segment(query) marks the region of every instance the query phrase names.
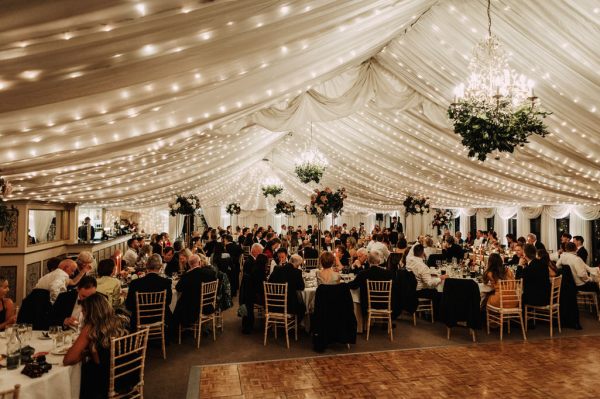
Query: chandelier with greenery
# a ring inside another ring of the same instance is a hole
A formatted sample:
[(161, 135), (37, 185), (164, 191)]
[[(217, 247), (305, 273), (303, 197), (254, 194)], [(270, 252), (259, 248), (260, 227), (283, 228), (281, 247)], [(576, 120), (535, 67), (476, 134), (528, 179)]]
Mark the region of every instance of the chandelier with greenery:
[(448, 109), (448, 115), (454, 126), (454, 131), (462, 137), (462, 144), (469, 149), (469, 157), (475, 157), (482, 161), (486, 160), (488, 154), (494, 153), (494, 157), (498, 160), (500, 152), (513, 152), (516, 146), (522, 146), (528, 142), (529, 135), (536, 134), (543, 137), (548, 133), (542, 119), (551, 113), (541, 110), (533, 89), (534, 82), (510, 68), (506, 54), (499, 39), (491, 33), (491, 4), (488, 0), (487, 10), (488, 22), (488, 37), (479, 43), (475, 48), (468, 68), (470, 75), (466, 85), (462, 84), (455, 88), (455, 99)]
[(307, 148), (298, 158), (295, 163), (295, 172), (301, 182), (305, 184), (313, 181), (318, 184), (319, 183), (328, 164), (327, 160), (324, 155), (313, 146), (312, 137), (312, 123), (311, 121), (310, 130), (310, 141)]

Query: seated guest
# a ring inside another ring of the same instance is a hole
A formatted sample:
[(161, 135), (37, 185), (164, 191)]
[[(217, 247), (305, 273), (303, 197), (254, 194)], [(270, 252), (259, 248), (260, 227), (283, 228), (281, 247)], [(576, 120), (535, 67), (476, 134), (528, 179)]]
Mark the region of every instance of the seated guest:
[(566, 232), (564, 232), (563, 234), (562, 232), (560, 239), (560, 243), (558, 251), (558, 256), (560, 257), (565, 250), (565, 245), (572, 240), (572, 235)]
[(323, 240), (321, 243), (322, 247), (322, 251), (333, 251), (334, 245), (336, 245), (332, 242), (332, 238), (330, 233), (326, 232)]
[(161, 255), (161, 257), (163, 256), (164, 242), (164, 238), (162, 233), (158, 234), (157, 233), (152, 241), (151, 239), (152, 252), (155, 254)]
[(165, 290), (166, 292), (165, 317), (165, 321), (167, 325), (172, 328), (171, 318), (172, 318), (170, 307), (172, 299), (172, 283), (170, 279), (160, 276), (159, 274), (162, 267), (162, 260), (159, 254), (155, 254), (150, 257), (147, 263), (145, 271), (146, 273), (144, 277), (131, 281), (125, 302), (125, 306), (131, 314), (131, 329), (135, 330), (137, 322), (136, 307), (137, 299), (136, 292), (159, 292)]
[(464, 244), (464, 240), (462, 238), (462, 232), (460, 231), (456, 231), (455, 234), (455, 241), (458, 245), (462, 245)]
[(70, 277), (77, 269), (77, 264), (72, 259), (65, 259), (59, 263), (58, 268), (40, 278), (35, 287), (37, 289), (44, 289), (50, 292), (50, 300), (53, 304), (59, 295), (61, 293), (66, 291), (68, 285), (76, 285), (86, 273), (79, 273), (76, 277), (72, 278)]
[[(359, 272), (354, 280), (348, 283), (348, 286), (352, 289), (360, 288), (360, 297), (361, 307), (363, 314), (367, 314), (368, 308), (368, 297), (367, 280), (376, 281), (387, 281), (389, 280), (394, 281), (394, 273), (391, 271), (379, 266), (381, 263), (380, 252), (374, 251), (368, 254), (368, 259), (369, 267)], [(396, 285), (393, 281), (392, 286), (392, 298), (391, 296), (392, 306), (396, 301), (397, 292)]]
[(523, 292), (522, 297), (524, 305), (543, 306), (548, 305), (550, 296), (550, 285), (548, 265), (536, 258), (537, 252), (536, 247), (532, 244), (526, 244), (523, 248), (526, 264), (521, 273), (517, 272), (517, 279), (522, 274), (523, 284)]
[(336, 265), (339, 269), (345, 268), (350, 266), (350, 255), (348, 251), (346, 249), (344, 245), (338, 244), (340, 245), (336, 245), (335, 253)]
[(481, 230), (477, 230), (476, 233), (476, 237), (473, 241), (473, 247), (477, 249), (485, 245), (487, 240), (484, 234)]
[(544, 249), (539, 249), (541, 250), (537, 250), (537, 254), (536, 255), (537, 259), (541, 260), (544, 265), (545, 263), (548, 267), (549, 275), (551, 278), (557, 276), (557, 268), (554, 262), (551, 261), (549, 253)]
[(536, 234), (530, 233), (527, 235), (527, 243), (533, 245), (537, 249), (545, 249), (545, 248), (544, 244), (537, 240)]
[(507, 233), (505, 237), (507, 241), (507, 249), (510, 250), (514, 250), (514, 247), (517, 243), (515, 235), (511, 233)]
[(404, 254), (408, 249), (408, 245), (407, 241), (404, 237), (400, 237), (398, 240), (396, 248), (394, 248), (394, 252)]
[[(81, 273), (91, 275), (95, 277), (96, 275), (96, 271), (93, 267), (95, 261), (92, 254), (87, 251), (81, 251), (75, 260), (77, 264), (77, 268), (73, 274), (73, 277), (77, 277)], [(77, 284), (71, 284), (66, 288), (70, 289), (74, 289)]]
[(472, 231), (468, 231), (466, 235), (465, 242), (466, 244), (470, 246), (474, 246), (474, 238), (472, 233), (470, 232)]
[(81, 302), (82, 324), (81, 332), (63, 359), (63, 366), (74, 365), (82, 361), (80, 388), (80, 398), (100, 399), (108, 397), (110, 361), (110, 355), (111, 339), (121, 337), (127, 334), (127, 319), (115, 314), (107, 299), (101, 294), (91, 294)]
[[(519, 265), (524, 266), (526, 263), (523, 250), (523, 245), (519, 243), (515, 243), (512, 249), (516, 252), (515, 253), (512, 258), (508, 261), (508, 265)], [(519, 278), (519, 276), (516, 277)]]
[(459, 263), (463, 258), (464, 253), (462, 247), (455, 243), (454, 237), (450, 236), (446, 239), (445, 243), (443, 251), (442, 249), (443, 254), (448, 262), (451, 262), (455, 257)]
[(311, 243), (309, 240), (305, 240), (304, 242), (303, 240), (303, 246), (301, 250), (300, 250), (298, 254), (302, 256), (305, 259), (318, 259), (319, 255), (317, 250), (313, 248)]
[(268, 233), (267, 236), (272, 238), (267, 242), (267, 243), (265, 247), (264, 248), (263, 253), (271, 260), (274, 258), (277, 251), (280, 247), (281, 245), (281, 241), (279, 238), (275, 237), (275, 233)]
[[(483, 282), (494, 290), (487, 294), (487, 304), (496, 307), (500, 307), (500, 295), (499, 291), (500, 287), (499, 282), (501, 280), (514, 280), (514, 275), (511, 269), (504, 267), (502, 258), (498, 253), (493, 253), (489, 255), (487, 267), (483, 274)], [(505, 308), (513, 308), (517, 306), (518, 302), (516, 301), (506, 301), (502, 304)]]
[(436, 253), (435, 251), (434, 244), (432, 237), (428, 236), (423, 238), (423, 243), (425, 258), (426, 261), (429, 257), (429, 256)]
[(189, 258), (192, 256), (192, 252), (188, 249), (184, 248), (178, 252), (178, 267), (179, 273), (182, 273), (189, 270), (190, 267), (188, 263)]
[(276, 266), (282, 266), (288, 263), (288, 252), (286, 248), (280, 247), (282, 248), (278, 248), (275, 255), (276, 255), (273, 260)]
[(79, 281), (75, 290), (66, 291), (60, 294), (53, 305), (50, 316), (50, 326), (61, 326), (66, 329), (72, 327), (77, 328), (81, 323), (81, 301), (91, 295), (96, 293), (97, 282), (95, 278), (90, 276), (84, 276)]
[(417, 281), (417, 297), (422, 298), (426, 298), (434, 300), (434, 307), (439, 298), (439, 293), (436, 288), (441, 283), (443, 279), (447, 278), (447, 275), (442, 275), (441, 278), (435, 278), (431, 276), (431, 271), (424, 261), (424, 247), (420, 244), (416, 244), (413, 248), (413, 252), (414, 256), (407, 258), (406, 269), (414, 274)]
[(163, 261), (166, 265), (163, 273), (167, 276), (172, 276), (175, 274), (179, 273), (179, 258), (175, 251), (173, 247), (168, 246), (163, 249), (164, 254)]
[(52, 272), (57, 269), (61, 261), (61, 259), (57, 257), (54, 257), (47, 260), (46, 265), (48, 272), (48, 273)]
[[(188, 326), (197, 321), (200, 310), (201, 288), (202, 283), (211, 282), (217, 280), (217, 273), (205, 260), (203, 263), (198, 255), (192, 255), (189, 259), (190, 270), (183, 274), (176, 286), (176, 289), (180, 294), (174, 313), (175, 325)], [(203, 309), (203, 312), (214, 312), (215, 309)]]
[(383, 243), (383, 234), (376, 234), (374, 237), (375, 242), (372, 244), (370, 248), (368, 248), (369, 252), (378, 251), (380, 254), (379, 260), (380, 259), (382, 263), (386, 262), (389, 255), (389, 251), (387, 246)]
[(138, 257), (139, 242), (136, 238), (132, 238), (127, 241), (127, 244), (128, 248), (123, 258), (123, 259), (129, 267), (135, 267)]
[(16, 322), (17, 318), (15, 307), (13, 302), (7, 295), (10, 289), (7, 278), (4, 276), (0, 275), (0, 307), (1, 305), (0, 314), (0, 331), (4, 331), (6, 327), (12, 325)]
[(568, 242), (565, 247), (565, 252), (562, 254), (557, 263), (557, 267), (559, 268), (565, 265), (569, 266), (573, 275), (577, 291), (590, 292), (595, 292), (600, 295), (599, 285), (588, 275), (591, 274), (596, 275), (597, 269), (588, 266), (577, 254), (577, 248), (575, 242)]
[(115, 265), (114, 261), (111, 259), (104, 259), (98, 264), (97, 292), (105, 295), (109, 300), (113, 307), (117, 307), (122, 304), (121, 291), (121, 284), (119, 280), (113, 276)]
[(363, 270), (369, 268), (369, 263), (367, 262), (368, 258), (368, 252), (366, 248), (359, 248), (356, 253), (357, 254), (356, 258), (352, 264), (351, 267), (351, 272), (355, 274), (357, 274)]
[(573, 237), (573, 241), (575, 244), (577, 248), (576, 255), (582, 259), (584, 263), (587, 263), (588, 253), (587, 249), (583, 246), (584, 241), (583, 237), (578, 235)]
[(268, 282), (281, 284), (286, 283), (288, 284), (287, 289), (287, 298), (288, 314), (295, 314), (298, 318), (299, 323), (302, 319), (306, 311), (306, 307), (304, 303), (299, 300), (297, 291), (303, 291), (305, 287), (301, 271), (297, 267), (290, 263), (287, 263), (282, 266), (276, 267), (269, 277)]
[(521, 236), (517, 238), (517, 242), (523, 245), (524, 246), (527, 242), (526, 238)]
[(140, 247), (138, 258), (134, 267), (137, 269), (144, 269), (148, 261), (153, 254), (152, 246), (149, 244), (147, 244)]
[(353, 237), (349, 236), (346, 240), (346, 248), (349, 254), (350, 258), (350, 260), (352, 260), (356, 257), (357, 245), (357, 240)]
[(333, 266), (336, 262), (336, 258), (332, 253), (328, 252), (323, 252), (319, 258), (319, 262), (322, 268), (321, 270), (317, 270), (316, 275), (318, 284), (336, 284), (340, 283), (340, 276), (338, 272), (334, 270)]
[(240, 305), (245, 305), (247, 314), (242, 314), (242, 334), (251, 334), (254, 327), (254, 304), (264, 305), (264, 289), (263, 282), (266, 281), (266, 275), (265, 269), (268, 265), (268, 259), (266, 255), (262, 254), (263, 248), (259, 243), (254, 243), (250, 250), (250, 256), (247, 257), (243, 267), (243, 274), (242, 283), (240, 289)]
[(211, 257), (213, 253), (215, 244), (216, 244), (217, 240), (217, 235), (216, 230), (210, 230), (208, 234), (208, 240), (205, 245), (204, 244), (203, 250), (207, 257)]

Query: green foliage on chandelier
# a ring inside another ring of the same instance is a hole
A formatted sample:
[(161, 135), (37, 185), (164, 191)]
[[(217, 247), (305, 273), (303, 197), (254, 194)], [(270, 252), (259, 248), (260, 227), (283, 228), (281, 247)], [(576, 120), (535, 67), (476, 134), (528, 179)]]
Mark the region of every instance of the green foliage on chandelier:
[(226, 213), (227, 213), (230, 215), (237, 215), (241, 213), (241, 208), (239, 203), (235, 203), (235, 202), (227, 205), (226, 209)]
[(262, 192), (265, 198), (269, 196), (270, 195), (274, 197), (275, 199), (275, 197), (283, 192), (283, 186), (279, 185), (265, 185), (267, 186), (262, 186)]
[(542, 120), (551, 113), (526, 105), (521, 106), (513, 112), (511, 102), (503, 98), (494, 103), (478, 100), (468, 100), (462, 99), (448, 107), (448, 116), (454, 124), (454, 132), (462, 136), (462, 144), (469, 149), (468, 157), (474, 157), (484, 162), (489, 154), (495, 151), (513, 153), (515, 146), (522, 146), (528, 142), (528, 137), (534, 133), (542, 137), (549, 133)]
[(322, 177), (325, 170), (325, 167), (316, 164), (308, 163), (304, 163), (295, 167), (295, 172), (298, 177), (302, 183), (306, 184), (312, 181), (318, 184)]
[(282, 213), (288, 216), (293, 216), (296, 210), (295, 205), (293, 201), (287, 202), (282, 200), (278, 200), (278, 202), (275, 207), (275, 213), (278, 214), (282, 214)]

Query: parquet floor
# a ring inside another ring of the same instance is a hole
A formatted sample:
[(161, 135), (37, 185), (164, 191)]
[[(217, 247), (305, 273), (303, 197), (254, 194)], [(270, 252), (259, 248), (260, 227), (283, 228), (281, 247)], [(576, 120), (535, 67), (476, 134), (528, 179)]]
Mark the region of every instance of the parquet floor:
[(280, 398), (284, 399), (299, 398), (494, 398), (600, 398), (600, 337), (577, 337), (527, 342), (499, 343), (355, 354), (264, 362), (206, 366), (201, 368), (200, 387), (200, 398)]

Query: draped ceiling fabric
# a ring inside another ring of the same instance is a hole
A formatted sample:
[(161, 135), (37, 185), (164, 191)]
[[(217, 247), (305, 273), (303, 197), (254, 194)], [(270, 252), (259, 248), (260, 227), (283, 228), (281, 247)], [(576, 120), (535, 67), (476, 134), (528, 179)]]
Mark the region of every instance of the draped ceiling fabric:
[[(356, 1), (310, 0), (283, 3), (272, 0), (237, 1), (109, 0), (4, 1), (0, 15), (0, 140), (0, 174), (14, 182), (13, 199), (75, 202), (117, 208), (165, 206), (175, 193), (196, 193), (206, 209), (240, 201), (243, 211), (271, 210), (275, 202), (260, 195), (262, 179), (276, 175), (286, 188), (280, 198), (304, 205), (315, 186), (300, 184), (293, 171), (295, 158), (310, 144), (310, 121), (313, 125), (312, 143), (330, 160), (322, 184), (347, 189), (346, 210), (370, 220), (374, 212), (399, 210), (408, 192), (428, 196), (434, 206), (464, 209), (568, 204), (589, 206), (581, 218), (600, 213), (600, 149), (599, 72), (600, 15), (596, 0), (492, 0), (493, 30), (511, 54), (511, 66), (536, 81), (536, 94), (552, 115), (545, 120), (552, 135), (545, 138), (532, 137), (531, 143), (498, 160), (472, 161), (445, 117), (454, 86), (466, 80), (468, 60), (475, 44), (486, 36), (485, 1), (385, 0)], [(430, 227), (425, 221), (405, 220), (407, 227), (420, 232)], [(519, 233), (527, 233), (526, 212), (518, 211)], [(216, 211), (209, 215), (213, 222), (222, 221)], [(475, 213), (467, 212), (461, 231)]]

